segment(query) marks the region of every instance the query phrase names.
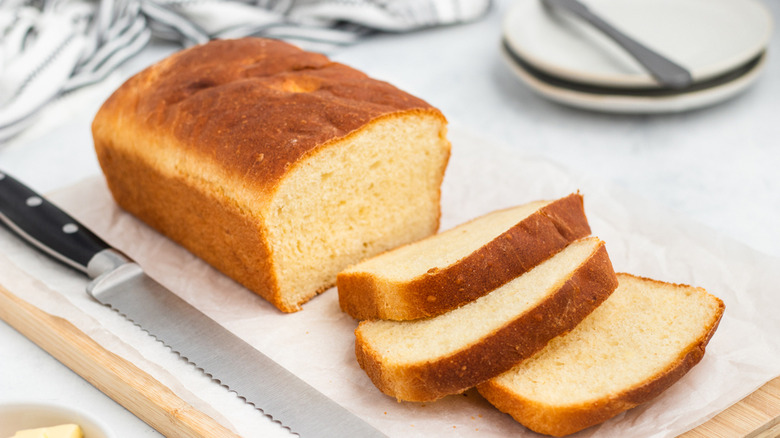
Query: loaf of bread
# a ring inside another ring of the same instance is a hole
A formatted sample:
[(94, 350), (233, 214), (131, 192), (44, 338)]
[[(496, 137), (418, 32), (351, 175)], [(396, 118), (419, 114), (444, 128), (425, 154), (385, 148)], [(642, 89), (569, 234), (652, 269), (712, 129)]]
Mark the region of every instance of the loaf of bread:
[(573, 241), (591, 234), (583, 206), (582, 196), (578, 193), (553, 201), (539, 201), (491, 213), (441, 233), (368, 259), (339, 273), (337, 279), (340, 307), (356, 319), (374, 319), (407, 320), (438, 315), (473, 301), (525, 272), (557, 253)]
[(410, 321), (369, 320), (361, 322), (356, 330), (356, 354), (359, 364), (381, 391), (401, 401), (430, 401), (461, 392), (510, 369), (542, 348), (553, 338), (570, 330), (610, 295), (618, 284), (603, 242), (596, 238), (586, 238), (577, 241), (529, 271), (488, 294), (452, 311), (435, 317)]
[(478, 386), (479, 392), (500, 410), (509, 414), (530, 429), (543, 434), (559, 436), (570, 434), (602, 422), (624, 411), (654, 398), (679, 379), (701, 360), (707, 344), (717, 327), (724, 310), (723, 302), (702, 289), (683, 285), (670, 284), (626, 274), (618, 274), (619, 287), (606, 301), (572, 331), (551, 341), (543, 350), (506, 373)]
[(423, 101), (349, 67), (279, 41), (249, 38), (215, 41), (180, 52), (134, 75), (105, 102), (92, 122), (96, 153), (112, 194), (119, 205), (286, 312), (298, 311), (302, 303), (335, 284), (338, 271), (367, 257), (428, 236), (438, 229), (440, 210), (440, 187), (451, 149), (446, 137), (446, 120), (439, 111)]

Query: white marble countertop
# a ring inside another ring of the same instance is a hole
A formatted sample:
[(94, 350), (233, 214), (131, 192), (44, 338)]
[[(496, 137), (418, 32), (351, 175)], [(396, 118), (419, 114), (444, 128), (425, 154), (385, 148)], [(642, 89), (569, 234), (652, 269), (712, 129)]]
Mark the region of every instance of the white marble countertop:
[[(678, 114), (637, 116), (594, 113), (566, 107), (544, 100), (518, 81), (501, 61), (499, 50), (501, 17), (512, 2), (498, 0), (488, 16), (476, 23), (404, 34), (376, 37), (332, 54), (333, 59), (351, 65), (423, 98), (442, 110), (451, 124), (530, 155), (548, 158), (587, 176), (595, 176), (672, 209), (678, 215), (711, 228), (771, 256), (780, 256), (780, 232), (775, 225), (780, 215), (780, 58), (771, 50), (764, 74), (746, 93), (714, 107)], [(62, 402), (77, 400), (81, 407), (95, 412), (125, 436), (157, 436), (156, 432), (4, 323), (0, 325), (0, 403), (16, 400)], [(0, 147), (0, 167), (42, 192), (58, 189), (99, 172), (89, 132), (92, 115), (110, 90), (105, 87), (84, 98), (80, 107), (68, 109), (66, 118), (51, 122), (47, 133), (27, 136)], [(173, 46), (152, 45), (140, 57), (123, 66), (117, 80), (172, 52)], [(767, 5), (775, 17), (780, 16), (780, 2), (768, 1)], [(770, 44), (773, 49), (780, 47), (780, 35), (775, 31)]]

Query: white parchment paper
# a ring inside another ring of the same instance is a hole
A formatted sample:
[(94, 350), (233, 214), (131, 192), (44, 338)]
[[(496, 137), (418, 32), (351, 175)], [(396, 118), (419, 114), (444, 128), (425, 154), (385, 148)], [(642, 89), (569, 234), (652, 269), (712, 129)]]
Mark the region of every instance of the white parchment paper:
[[(454, 148), (442, 191), (442, 230), (493, 210), (539, 199), (554, 199), (579, 190), (583, 195), (593, 234), (605, 240), (615, 269), (660, 280), (703, 287), (726, 302), (726, 313), (701, 363), (657, 399), (574, 436), (579, 437), (672, 437), (700, 424), (780, 374), (780, 297), (776, 292), (780, 279), (780, 261), (741, 245), (699, 225), (684, 221), (639, 197), (541, 159), (521, 155), (456, 128), (450, 135)], [(432, 403), (399, 403), (378, 391), (359, 367), (354, 357), (354, 330), (358, 323), (339, 310), (336, 290), (330, 290), (305, 305), (303, 311), (291, 315), (283, 313), (116, 207), (101, 177), (97, 175), (76, 186), (51, 195), (51, 199), (108, 241), (138, 261), (153, 277), (254, 346), (339, 403), (391, 436), (478, 436), (482, 437), (537, 436), (489, 405), (473, 390)], [(108, 349), (128, 359), (176, 392), (180, 397), (243, 436), (286, 436), (290, 433), (206, 377), (112, 311), (92, 301), (84, 292), (85, 278), (31, 250), (7, 232), (0, 229), (0, 283), (25, 300), (54, 315), (65, 317)]]

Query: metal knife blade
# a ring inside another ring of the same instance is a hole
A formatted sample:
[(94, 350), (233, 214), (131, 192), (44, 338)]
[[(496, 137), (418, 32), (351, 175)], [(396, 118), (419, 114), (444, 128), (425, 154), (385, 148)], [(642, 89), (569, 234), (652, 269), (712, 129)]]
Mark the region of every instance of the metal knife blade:
[(94, 279), (87, 287), (87, 291), (94, 299), (112, 308), (143, 329), (215, 380), (287, 428), (303, 437), (341, 437), (345, 436), (380, 437), (386, 436), (324, 395), (145, 274), (140, 266), (110, 246), (53, 204), (0, 169), (0, 221), (37, 248), (69, 266), (81, 271)]

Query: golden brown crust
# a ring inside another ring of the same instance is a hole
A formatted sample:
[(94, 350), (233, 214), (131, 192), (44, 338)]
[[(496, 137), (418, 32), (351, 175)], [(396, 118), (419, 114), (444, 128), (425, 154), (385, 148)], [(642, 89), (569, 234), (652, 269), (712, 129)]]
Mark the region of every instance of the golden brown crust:
[[(355, 319), (374, 319), (407, 320), (439, 315), (479, 298), (551, 257), (575, 240), (589, 235), (591, 231), (584, 211), (582, 195), (576, 193), (549, 203), (511, 228), (466, 257), (443, 269), (434, 269), (408, 283), (402, 284), (384, 284), (383, 279), (366, 272), (341, 272), (337, 280), (340, 307)], [(390, 293), (401, 295), (404, 306), (383, 307), (381, 295)]]
[(484, 338), (475, 345), (466, 346), (456, 353), (403, 367), (394, 368), (383, 363), (382, 356), (364, 341), (359, 326), (356, 332), (356, 356), (360, 365), (379, 389), (386, 394), (405, 401), (432, 401), (450, 394), (459, 393), (508, 370), (524, 359), (529, 357), (542, 348), (553, 338), (572, 329), (605, 300), (617, 288), (617, 280), (605, 247), (602, 242), (600, 247), (584, 262), (561, 287), (537, 307), (521, 315), (499, 330)]
[(179, 52), (137, 74), (120, 87), (104, 104), (95, 120), (95, 124), (104, 123), (105, 118), (128, 118), (138, 123), (140, 128), (155, 132), (159, 136), (172, 138), (188, 152), (218, 162), (221, 167), (249, 183), (255, 183), (265, 187), (276, 182), (292, 164), (311, 151), (335, 139), (341, 138), (381, 116), (401, 111), (427, 111), (443, 118), (439, 112), (424, 101), (344, 65), (332, 62), (323, 55), (307, 52), (281, 41), (256, 38), (245, 38), (237, 40), (217, 40)]
[[(722, 301), (716, 298), (719, 306), (715, 316), (705, 330), (704, 334), (681, 352), (677, 359), (660, 372), (648, 379), (609, 397), (566, 406), (550, 406), (525, 398), (492, 379), (477, 386), (479, 393), (501, 411), (509, 414), (524, 426), (538, 433), (555, 436), (565, 436), (601, 423), (627, 410), (654, 399), (681, 378), (701, 360), (705, 352), (705, 347), (717, 329), (725, 307)], [(655, 283), (669, 285), (659, 281), (620, 272), (617, 277), (629, 276)], [(673, 284), (673, 286), (689, 286)]]
[(365, 320), (382, 319), (387, 318), (379, 299), (379, 295), (383, 292), (383, 288), (389, 288), (393, 285), (388, 285), (370, 275), (367, 275), (363, 272), (340, 272), (337, 276), (337, 290), (339, 297), (339, 305), (342, 311), (359, 320)]

